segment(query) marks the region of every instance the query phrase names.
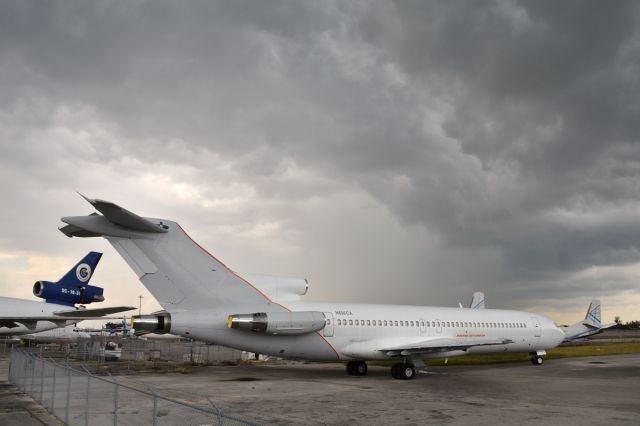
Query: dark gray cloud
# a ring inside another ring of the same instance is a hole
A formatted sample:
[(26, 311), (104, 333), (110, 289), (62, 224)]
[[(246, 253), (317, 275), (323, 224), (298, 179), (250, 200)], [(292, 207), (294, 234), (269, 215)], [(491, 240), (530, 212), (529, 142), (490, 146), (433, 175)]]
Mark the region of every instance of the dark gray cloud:
[[(70, 189), (95, 188), (118, 200), (167, 211), (205, 233), (214, 230), (238, 241), (225, 243), (233, 260), (240, 260), (249, 238), (269, 235), (249, 251), (254, 268), (277, 264), (276, 272), (289, 273), (291, 255), (334, 289), (352, 286), (342, 294), (374, 301), (412, 302), (429, 288), (437, 303), (452, 298), (451, 287), (464, 294), (479, 288), (495, 293), (494, 301), (508, 304), (541, 293), (567, 298), (604, 292), (598, 283), (606, 278), (612, 293), (638, 291), (632, 267), (640, 260), (639, 192), (640, 80), (640, 9), (635, 2), (507, 1), (485, 2), (370, 1), (366, 2), (150, 2), (4, 2), (0, 9), (0, 105), (1, 167), (5, 198), (18, 206), (31, 207), (39, 225), (29, 228), (29, 240), (16, 242), (25, 231), (17, 228), (0, 237), (4, 248), (38, 243), (45, 247), (59, 247), (43, 235), (73, 199)], [(385, 247), (384, 239), (397, 243), (377, 272), (352, 272), (370, 266), (370, 261), (357, 255), (367, 247)], [(401, 264), (406, 294), (387, 290), (398, 269)], [(600, 268), (620, 268), (627, 273), (584, 278), (585, 272)], [(3, 212), (4, 219), (16, 222), (25, 217), (20, 207)], [(363, 218), (362, 226), (344, 229), (338, 222)], [(320, 261), (336, 264), (330, 274)], [(331, 250), (335, 246), (352, 247), (352, 251)], [(277, 251), (278, 240), (290, 250)]]

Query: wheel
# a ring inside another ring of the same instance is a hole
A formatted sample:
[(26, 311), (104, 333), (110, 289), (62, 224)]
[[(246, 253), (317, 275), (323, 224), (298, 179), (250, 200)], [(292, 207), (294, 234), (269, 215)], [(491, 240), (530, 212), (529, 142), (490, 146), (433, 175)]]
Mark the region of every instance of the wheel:
[(409, 380), (414, 378), (416, 373), (414, 368), (411, 364), (405, 363), (397, 363), (392, 366), (391, 370), (391, 374), (394, 379)]
[(366, 363), (362, 361), (349, 361), (347, 364), (347, 373), (351, 375), (362, 376), (366, 375), (368, 370)]
[(355, 374), (354, 367), (355, 362), (353, 361), (349, 361), (346, 366), (347, 373), (350, 375), (354, 375)]
[(541, 356), (532, 356), (531, 359), (532, 364), (535, 365), (542, 365), (544, 360), (543, 359)]

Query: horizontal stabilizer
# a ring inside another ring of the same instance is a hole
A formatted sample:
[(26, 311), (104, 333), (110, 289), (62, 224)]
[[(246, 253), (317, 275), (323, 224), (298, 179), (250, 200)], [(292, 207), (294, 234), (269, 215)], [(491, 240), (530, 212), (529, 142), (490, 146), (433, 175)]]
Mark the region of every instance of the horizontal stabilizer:
[(86, 318), (99, 318), (106, 315), (128, 311), (133, 310), (138, 308), (127, 306), (120, 306), (116, 307), (107, 307), (103, 308), (83, 309), (73, 310), (57, 311), (53, 314), (59, 318), (68, 318), (73, 319), (81, 317)]
[(138, 216), (138, 215), (111, 202), (98, 199), (90, 199), (81, 194), (80, 195), (88, 202), (110, 222), (128, 229), (131, 229), (136, 231), (156, 233), (167, 233), (167, 228), (157, 225), (145, 218)]

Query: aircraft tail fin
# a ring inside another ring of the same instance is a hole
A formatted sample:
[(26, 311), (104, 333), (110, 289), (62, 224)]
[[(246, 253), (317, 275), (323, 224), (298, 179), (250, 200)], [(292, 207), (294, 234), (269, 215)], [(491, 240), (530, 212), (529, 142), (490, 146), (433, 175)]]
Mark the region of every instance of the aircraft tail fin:
[(589, 306), (584, 320), (563, 328), (563, 330), (566, 336), (565, 341), (570, 341), (590, 336), (602, 332), (602, 331), (615, 325), (615, 323), (612, 323), (603, 325), (601, 321), (601, 305), (599, 300), (592, 300)]
[(474, 309), (485, 309), (486, 305), (485, 304), (485, 294), (482, 292), (474, 292), (472, 300), (469, 306), (469, 308)]
[(57, 283), (70, 286), (75, 285), (84, 285), (88, 284), (102, 256), (102, 253), (92, 251), (85, 256), (62, 277)]
[(585, 318), (585, 322), (588, 322), (595, 327), (600, 328), (602, 324), (601, 321), (601, 306), (600, 301), (596, 299), (597, 300), (592, 300), (588, 308)]
[[(140, 280), (165, 310), (170, 311), (198, 308), (213, 309), (235, 305), (254, 305), (271, 304), (271, 300), (265, 294), (234, 272), (190, 238), (178, 223), (162, 219), (144, 218), (111, 202), (97, 199), (90, 199), (82, 196), (103, 215), (95, 213), (88, 216), (62, 217), (66, 225), (59, 230), (69, 237), (88, 237), (101, 236), (107, 239), (138, 276)], [(271, 310), (283, 309), (276, 304)]]

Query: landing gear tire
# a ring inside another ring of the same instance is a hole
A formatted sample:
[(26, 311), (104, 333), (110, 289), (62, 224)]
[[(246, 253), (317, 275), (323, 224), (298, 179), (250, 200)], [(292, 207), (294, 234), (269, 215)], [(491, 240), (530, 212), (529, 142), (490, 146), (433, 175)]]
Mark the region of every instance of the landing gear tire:
[(365, 376), (367, 373), (368, 369), (366, 363), (362, 361), (351, 361), (347, 363), (347, 373), (350, 375), (361, 376)]
[(406, 380), (410, 380), (415, 378), (416, 372), (414, 368), (411, 364), (405, 363), (397, 363), (392, 366), (391, 370), (391, 374), (394, 379)]
[(542, 357), (540, 356), (532, 356), (531, 359), (532, 364), (535, 365), (542, 365), (544, 361)]

